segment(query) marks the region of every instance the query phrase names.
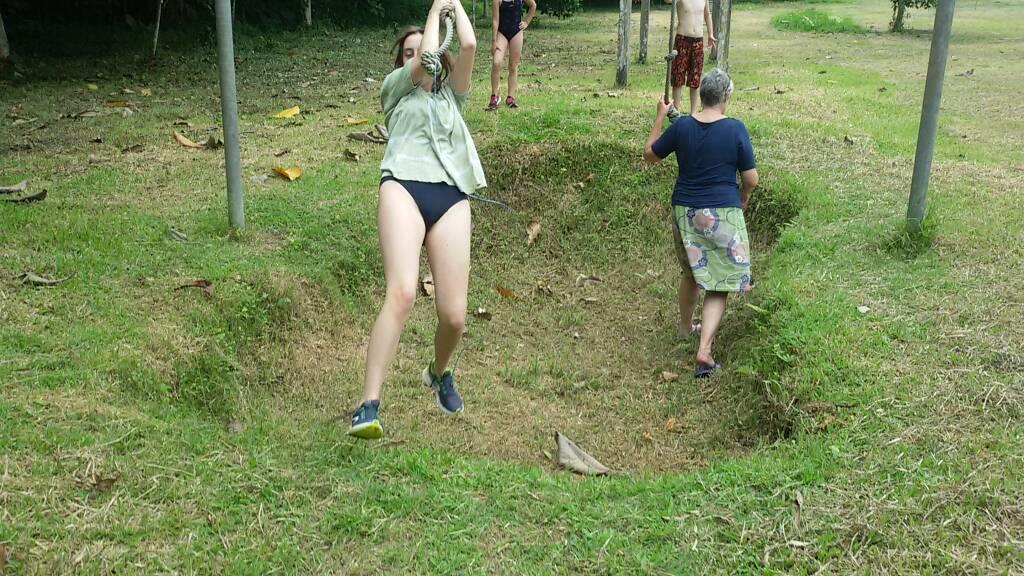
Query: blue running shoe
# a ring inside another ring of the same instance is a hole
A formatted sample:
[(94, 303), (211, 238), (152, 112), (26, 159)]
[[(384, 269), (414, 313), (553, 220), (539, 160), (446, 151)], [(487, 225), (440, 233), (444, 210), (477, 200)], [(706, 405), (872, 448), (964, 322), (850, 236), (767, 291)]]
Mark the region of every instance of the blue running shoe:
[(437, 404), (445, 413), (454, 415), (463, 412), (464, 408), (463, 402), (456, 389), (452, 370), (448, 368), (440, 378), (433, 373), (433, 360), (428, 367), (423, 370), (422, 379), (424, 385), (431, 387), (436, 391), (437, 397)]
[(378, 417), (380, 401), (378, 400), (362, 402), (353, 414), (351, 426), (346, 434), (362, 439), (380, 439), (383, 435), (383, 429)]

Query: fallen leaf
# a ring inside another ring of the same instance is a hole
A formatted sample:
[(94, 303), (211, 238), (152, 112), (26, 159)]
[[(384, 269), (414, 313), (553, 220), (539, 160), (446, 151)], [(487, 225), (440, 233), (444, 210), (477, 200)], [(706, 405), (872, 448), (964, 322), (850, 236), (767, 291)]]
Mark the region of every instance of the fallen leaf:
[(347, 137), (352, 140), (380, 144), (386, 144), (387, 141), (371, 133), (349, 133)]
[(599, 299), (595, 297), (585, 297), (581, 300), (588, 303), (595, 303), (599, 302)]
[(553, 296), (554, 292), (550, 286), (546, 281), (542, 280), (537, 280), (536, 289), (537, 292), (548, 296)]
[(670, 382), (678, 380), (679, 376), (677, 373), (666, 371), (661, 372), (661, 377), (664, 382)]
[(531, 219), (527, 226), (528, 240), (528, 246), (533, 244), (539, 234), (541, 230), (540, 218)]
[(145, 147), (141, 144), (136, 144), (124, 148), (120, 151), (123, 153), (132, 153), (141, 152)]
[(510, 289), (500, 285), (496, 287), (497, 292), (503, 297), (507, 299), (516, 300), (518, 298), (511, 289)]
[(380, 124), (374, 124), (374, 128), (383, 140), (389, 140), (389, 133), (387, 129), (384, 125)]
[(567, 468), (575, 472), (586, 475), (605, 475), (609, 473), (609, 469), (576, 445), (576, 444), (556, 430), (555, 437), (558, 453), (558, 463), (562, 466)]
[(346, 117), (345, 120), (346, 124), (350, 125), (354, 125), (363, 124), (368, 122), (367, 118)]
[(87, 83), (85, 86), (88, 90), (93, 91), (97, 91), (99, 88), (97, 84), (93, 83)]
[(21, 192), (26, 190), (29, 180), (25, 179), (18, 183), (11, 186), (0, 186), (0, 194), (9, 194)]
[(39, 119), (36, 117), (32, 117), (34, 118), (28, 119), (20, 118), (12, 122), (11, 126), (14, 127), (22, 125), (31, 123), (36, 121)]
[(287, 168), (280, 166), (272, 167), (273, 172), (277, 174), (284, 179), (292, 182), (302, 176), (302, 168), (296, 165)]
[(181, 242), (187, 242), (188, 240), (187, 235), (173, 227), (168, 230), (168, 236), (172, 239)]
[(479, 307), (473, 311), (473, 317), (480, 318), (486, 320), (492, 320), (492, 314), (483, 307)]
[(202, 149), (203, 145), (197, 143), (176, 131), (174, 133), (174, 137), (177, 142), (183, 146), (196, 149)]
[(16, 278), (21, 280), (23, 284), (34, 286), (55, 286), (65, 281), (71, 277), (68, 277), (57, 279), (50, 278), (38, 275), (30, 271), (17, 276)]
[(580, 337), (580, 335), (578, 331), (574, 331), (573, 336), (574, 339), (579, 339)]
[(291, 152), (291, 148), (283, 148), (275, 151), (273, 154), (276, 157), (280, 157), (287, 154)]
[(597, 283), (601, 283), (604, 281), (599, 277), (591, 275), (578, 274), (574, 284), (578, 287), (585, 287)]
[(97, 475), (93, 479), (91, 486), (92, 489), (96, 492), (104, 493), (109, 491), (117, 480), (117, 478), (103, 478)]
[(225, 427), (227, 432), (233, 434), (238, 434), (244, 430), (244, 426), (242, 422), (237, 419), (232, 419), (227, 422)]
[(350, 149), (345, 149), (344, 154), (346, 158), (357, 163), (360, 159), (360, 155)]
[(434, 298), (434, 284), (432, 274), (429, 270), (422, 279), (420, 284), (423, 294), (430, 298)]
[(863, 306), (864, 305), (856, 307), (859, 313), (863, 314), (867, 314), (870, 310), (871, 309), (867, 306)]
[(150, 97), (152, 96), (152, 92), (151, 90), (147, 88), (143, 88), (142, 90), (141, 88), (141, 95), (145, 97)]
[(109, 107), (123, 108), (131, 106), (129, 102), (120, 100), (113, 101), (107, 101), (105, 105)]
[(211, 150), (216, 149), (222, 148), (224, 145), (223, 141), (219, 139), (212, 135), (210, 135), (204, 143), (202, 143), (203, 148)]
[(752, 86), (750, 87), (749, 87), (741, 89), (741, 91), (749, 92), (750, 91), (755, 91), (759, 90), (759, 86)]
[(283, 119), (292, 118), (300, 113), (300, 108), (297, 106), (293, 106), (282, 110), (271, 116), (274, 118)]
[(753, 304), (747, 303), (745, 303), (746, 306), (752, 310), (759, 313), (763, 314), (767, 314), (769, 312), (763, 308), (760, 307)]
[(38, 202), (44, 200), (47, 196), (47, 190), (45, 189), (41, 191), (30, 195), (12, 199), (5, 200), (10, 203), (29, 203)]
[(974, 76), (974, 69), (972, 68), (964, 72), (957, 74), (957, 76), (966, 77), (970, 78)]
[(175, 290), (180, 290), (193, 287), (202, 289), (204, 293), (207, 297), (211, 297), (213, 294), (213, 287), (212, 282), (206, 279), (196, 279), (186, 284), (178, 286)]

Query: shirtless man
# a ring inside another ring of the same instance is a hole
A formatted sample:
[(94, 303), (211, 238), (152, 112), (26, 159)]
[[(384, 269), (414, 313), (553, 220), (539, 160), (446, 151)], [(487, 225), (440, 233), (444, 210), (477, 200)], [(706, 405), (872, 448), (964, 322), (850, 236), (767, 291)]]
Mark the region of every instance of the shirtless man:
[(704, 33), (701, 16), (708, 29), (708, 49), (713, 51), (717, 43), (714, 33), (709, 4), (710, 0), (677, 0), (676, 4), (678, 23), (678, 27), (674, 45), (677, 55), (672, 64), (671, 82), (673, 87), (673, 102), (680, 103), (681, 89), (684, 84), (689, 87), (690, 115), (695, 114), (698, 100), (697, 96), (703, 70), (704, 52)]

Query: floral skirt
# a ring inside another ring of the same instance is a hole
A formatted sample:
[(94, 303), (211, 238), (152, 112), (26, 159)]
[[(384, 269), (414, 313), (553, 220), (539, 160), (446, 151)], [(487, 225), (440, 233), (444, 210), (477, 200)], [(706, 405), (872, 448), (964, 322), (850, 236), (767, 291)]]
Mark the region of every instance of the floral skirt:
[(673, 205), (673, 225), (676, 249), (683, 272), (691, 275), (699, 286), (705, 290), (721, 292), (748, 292), (751, 288), (751, 275), (748, 236), (742, 209), (734, 207), (718, 208), (693, 208)]

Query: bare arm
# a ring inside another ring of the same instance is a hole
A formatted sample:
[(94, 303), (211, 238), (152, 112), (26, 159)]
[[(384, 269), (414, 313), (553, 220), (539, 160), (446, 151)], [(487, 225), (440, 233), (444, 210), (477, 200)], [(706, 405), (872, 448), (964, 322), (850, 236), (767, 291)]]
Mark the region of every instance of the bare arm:
[[(430, 10), (424, 27), (424, 31), (419, 50), (420, 55), (426, 52), (432, 52), (437, 50), (439, 46), (440, 12), (442, 7), (448, 4), (450, 0), (434, 0)], [(421, 55), (414, 60), (412, 65), (411, 76), (414, 83), (420, 85), (427, 76), (427, 72), (422, 65)]]
[(658, 98), (658, 106), (655, 119), (648, 136), (645, 146), (643, 155), (646, 162), (653, 164), (661, 161), (661, 158), (653, 151), (652, 146), (662, 133), (662, 126), (672, 102), (665, 102), (662, 98)]
[(460, 50), (454, 65), (451, 81), (454, 92), (461, 94), (469, 92), (476, 47), (476, 40), (473, 26), (460, 0), (454, 2), (455, 8), (455, 24), (460, 44)]
[(751, 192), (756, 188), (759, 178), (756, 168), (753, 168), (740, 173), (741, 179), (741, 185), (740, 194), (741, 206), (744, 210), (748, 204)]
[(704, 16), (705, 23), (708, 33), (708, 49), (713, 51), (717, 44), (717, 40), (714, 33), (714, 28), (713, 21), (710, 10), (710, 1), (705, 1)]
[(526, 16), (521, 23), (520, 29), (526, 29), (532, 21), (536, 13), (537, 9), (537, 5), (536, 0), (525, 0), (525, 1), (529, 8), (528, 12)]

